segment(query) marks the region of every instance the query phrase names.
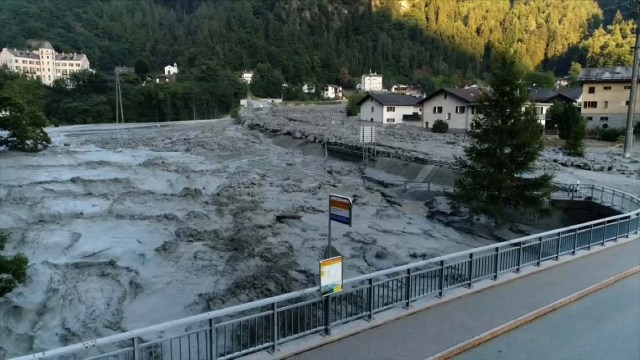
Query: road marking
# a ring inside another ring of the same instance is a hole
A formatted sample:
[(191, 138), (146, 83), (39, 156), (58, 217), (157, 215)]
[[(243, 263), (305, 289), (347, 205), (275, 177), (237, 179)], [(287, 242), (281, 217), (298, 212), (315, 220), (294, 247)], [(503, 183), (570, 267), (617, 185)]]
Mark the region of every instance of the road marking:
[(640, 273), (640, 265), (616, 275), (573, 294), (563, 298), (534, 311), (528, 313), (516, 319), (481, 334), (473, 338), (445, 350), (435, 355), (429, 357), (425, 360), (443, 360), (450, 359), (471, 349), (519, 327), (547, 314), (605, 288), (626, 278), (634, 275)]

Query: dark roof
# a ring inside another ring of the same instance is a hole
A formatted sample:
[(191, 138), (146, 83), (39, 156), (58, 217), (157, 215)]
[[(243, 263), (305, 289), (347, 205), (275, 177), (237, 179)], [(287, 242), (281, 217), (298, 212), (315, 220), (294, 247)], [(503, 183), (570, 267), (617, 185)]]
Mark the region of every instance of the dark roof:
[(582, 88), (573, 88), (571, 89), (567, 89), (560, 91), (553, 89), (536, 89), (531, 91), (529, 95), (529, 100), (533, 102), (551, 103), (556, 101), (575, 102), (581, 97), (582, 92)]
[(481, 88), (443, 88), (428, 96), (424, 99), (420, 101), (421, 104), (433, 98), (438, 95), (443, 93), (447, 93), (453, 95), (461, 100), (471, 104), (475, 103), (479, 100), (483, 93)]
[(546, 101), (559, 95), (559, 93), (554, 89), (548, 89), (543, 88), (539, 89), (534, 89), (530, 91), (529, 96), (529, 100), (535, 102), (546, 102)]
[(375, 100), (385, 106), (414, 106), (419, 104), (421, 99), (416, 97), (406, 95), (394, 94), (369, 94), (357, 103), (360, 105), (366, 101), (370, 98)]
[(561, 90), (560, 93), (561, 94), (575, 101), (577, 101), (582, 95), (582, 90), (584, 90), (581, 87), (577, 88), (569, 88)]
[(584, 83), (595, 82), (630, 82), (632, 73), (632, 69), (628, 67), (609, 67), (605, 68), (588, 68), (582, 69), (580, 74), (578, 78), (579, 81)]

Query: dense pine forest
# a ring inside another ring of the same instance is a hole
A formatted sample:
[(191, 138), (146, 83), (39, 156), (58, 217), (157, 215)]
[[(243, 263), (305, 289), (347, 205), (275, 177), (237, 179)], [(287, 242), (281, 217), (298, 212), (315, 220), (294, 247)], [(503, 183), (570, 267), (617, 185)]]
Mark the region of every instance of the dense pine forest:
[[(511, 48), (530, 71), (548, 71), (564, 76), (574, 61), (584, 66), (629, 65), (635, 27), (632, 8), (622, 0), (281, 0), (3, 0), (0, 4), (0, 45), (23, 48), (29, 39), (48, 39), (58, 51), (81, 51), (90, 57), (93, 68), (105, 74), (98, 79), (80, 79), (76, 81), (109, 82), (115, 65), (133, 66), (136, 61), (148, 63), (153, 74), (159, 72), (164, 65), (178, 63), (181, 70), (180, 81), (189, 81), (178, 89), (136, 89), (136, 78), (128, 79), (128, 101), (144, 101), (146, 110), (133, 114), (133, 118), (147, 119), (213, 116), (229, 111), (243, 88), (234, 82), (242, 69), (268, 68), (271, 79), (282, 79), (294, 88), (305, 82), (318, 84), (339, 83), (349, 88), (360, 75), (370, 69), (385, 75), (385, 84), (410, 83), (420, 86), (427, 92), (443, 85), (456, 85), (486, 80), (493, 51), (498, 46)], [(82, 94), (60, 88), (53, 93), (59, 101), (48, 104), (48, 116), (65, 121), (72, 113), (58, 114), (62, 102), (70, 102), (69, 97)], [(93, 98), (90, 102), (100, 102), (104, 113), (82, 121), (98, 121), (112, 111), (107, 94), (102, 94), (104, 99)], [(204, 83), (215, 79), (225, 86), (213, 89)], [(81, 106), (73, 112), (83, 114)], [(137, 110), (140, 106), (125, 104)]]

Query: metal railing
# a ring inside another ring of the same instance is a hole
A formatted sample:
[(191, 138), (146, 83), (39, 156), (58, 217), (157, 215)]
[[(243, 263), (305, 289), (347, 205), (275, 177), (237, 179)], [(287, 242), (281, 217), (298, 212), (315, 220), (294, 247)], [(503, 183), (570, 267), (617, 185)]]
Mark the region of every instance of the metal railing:
[(64, 359), (86, 358), (112, 360), (200, 359), (207, 360), (236, 358), (246, 354), (264, 350), (277, 351), (278, 345), (297, 338), (319, 333), (330, 333), (332, 327), (361, 319), (372, 319), (375, 314), (393, 307), (408, 306), (416, 300), (431, 296), (442, 297), (450, 289), (471, 286), (482, 279), (498, 279), (502, 273), (518, 272), (523, 268), (537, 265), (599, 245), (638, 233), (640, 229), (640, 199), (624, 192), (596, 185), (565, 186), (561, 185), (554, 194), (554, 198), (576, 198), (594, 201), (620, 211), (622, 214), (598, 220), (405, 265), (349, 279), (344, 282), (344, 292), (321, 298), (317, 287), (307, 289), (248, 303), (60, 348), (17, 358), (16, 360), (55, 358)]

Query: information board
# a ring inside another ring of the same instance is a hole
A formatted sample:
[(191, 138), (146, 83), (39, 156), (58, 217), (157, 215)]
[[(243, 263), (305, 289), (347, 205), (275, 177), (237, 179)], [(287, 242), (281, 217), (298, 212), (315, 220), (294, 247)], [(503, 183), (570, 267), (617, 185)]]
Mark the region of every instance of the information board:
[(371, 126), (362, 126), (360, 129), (360, 142), (363, 143), (374, 143), (375, 141), (375, 127)]
[(330, 195), (329, 204), (329, 210), (330, 220), (334, 221), (351, 226), (352, 224), (352, 201), (350, 198), (337, 195)]
[(323, 297), (331, 294), (337, 293), (342, 291), (343, 282), (342, 261), (342, 257), (340, 256), (331, 258), (320, 261), (320, 290)]

